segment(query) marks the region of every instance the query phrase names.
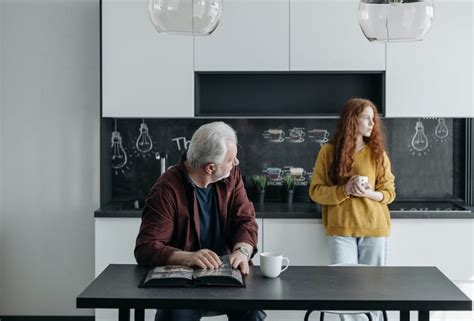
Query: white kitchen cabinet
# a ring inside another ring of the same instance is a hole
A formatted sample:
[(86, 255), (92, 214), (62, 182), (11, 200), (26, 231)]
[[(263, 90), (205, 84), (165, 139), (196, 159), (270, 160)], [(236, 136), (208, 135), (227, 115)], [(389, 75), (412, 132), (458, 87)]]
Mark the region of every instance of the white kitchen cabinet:
[(225, 0), (223, 6), (223, 14), (216, 30), (210, 36), (200, 37), (195, 37), (195, 71), (289, 71), (289, 44), (288, 37), (289, 31), (288, 0)]
[[(435, 266), (442, 272), (468, 296), (472, 299), (474, 298), (474, 221), (470, 219), (401, 219), (392, 221), (392, 232), (388, 240), (387, 259), (387, 265), (392, 266)], [(473, 320), (474, 312), (433, 311), (431, 315), (431, 320), (440, 321), (460, 320), (464, 321)], [(393, 315), (389, 315), (389, 319), (393, 320)]]
[(360, 29), (358, 21), (358, 10), (359, 0), (290, 0), (290, 70), (303, 71), (307, 70), (324, 71), (344, 71), (385, 70), (385, 43), (372, 43), (367, 40)]
[(386, 117), (474, 117), (473, 82), (473, 59), (474, 31), (473, 27), (474, 11), (472, 1), (460, 1), (444, 0), (435, 2), (434, 18), (432, 27), (421, 42), (391, 43), (387, 44), (386, 99)]
[(263, 230), (263, 243), (265, 252), (279, 252), (288, 257), (290, 261), (290, 266), (313, 265), (329, 265), (329, 257), (325, 232), (321, 220), (313, 219), (264, 219)]
[(154, 28), (148, 15), (147, 2), (139, 0), (102, 0), (102, 113), (103, 117), (194, 117), (194, 107), (193, 39), (190, 37), (159, 34)]
[(473, 240), (474, 230), (474, 221), (471, 219), (441, 219), (437, 220), (421, 219), (403, 219), (398, 220), (392, 220), (392, 229), (391, 236), (388, 240), (388, 250), (387, 265), (396, 266), (437, 266), (449, 279), (459, 281), (474, 280), (474, 244)]
[(138, 218), (95, 218), (95, 275), (97, 276), (110, 264), (135, 264), (134, 251), (135, 243), (141, 220)]

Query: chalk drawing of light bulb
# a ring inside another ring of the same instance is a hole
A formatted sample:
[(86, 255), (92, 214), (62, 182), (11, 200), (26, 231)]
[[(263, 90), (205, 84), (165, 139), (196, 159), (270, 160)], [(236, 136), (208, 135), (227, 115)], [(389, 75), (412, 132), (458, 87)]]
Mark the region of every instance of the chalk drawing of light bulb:
[(439, 118), (438, 120), (438, 124), (435, 130), (435, 134), (437, 138), (443, 139), (447, 137), (449, 133), (446, 123), (444, 118)]
[(421, 121), (417, 121), (415, 127), (416, 131), (412, 139), (412, 147), (417, 151), (424, 151), (428, 146), (428, 140), (424, 132), (424, 127)]
[(127, 155), (122, 145), (122, 138), (119, 132), (117, 131), (113, 131), (112, 134), (111, 144), (112, 154), (112, 167), (116, 169), (119, 169), (123, 167), (127, 164)]
[(153, 147), (153, 143), (151, 138), (149, 134), (149, 130), (145, 122), (143, 121), (140, 126), (140, 134), (135, 144), (138, 151), (145, 153), (149, 152)]

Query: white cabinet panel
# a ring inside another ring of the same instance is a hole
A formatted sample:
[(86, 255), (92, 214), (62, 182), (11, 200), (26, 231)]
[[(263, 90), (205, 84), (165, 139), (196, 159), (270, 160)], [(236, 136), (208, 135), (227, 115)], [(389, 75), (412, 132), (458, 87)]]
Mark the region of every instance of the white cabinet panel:
[(290, 15), (290, 70), (297, 70), (345, 71), (354, 70), (385, 70), (385, 43), (372, 43), (367, 40), (360, 29), (358, 21), (358, 0), (291, 0)]
[(474, 117), (473, 92), (473, 58), (474, 54), (473, 47), (474, 37), (473, 20), (473, 1), (445, 1), (436, 1), (432, 28), (427, 33), (424, 40), (420, 42), (396, 43), (387, 43), (386, 102), (386, 117)]
[(436, 266), (452, 280), (474, 280), (474, 220), (464, 219), (415, 220), (405, 219), (402, 220), (392, 220), (392, 232), (388, 242), (388, 254), (387, 265), (396, 266)]
[(102, 113), (104, 117), (193, 117), (194, 113), (193, 100), (194, 83), (193, 62), (193, 37), (184, 37), (159, 34), (154, 28), (148, 15), (147, 2), (138, 0), (102, 0), (102, 64), (103, 108)]
[(288, 0), (225, 0), (223, 6), (223, 14), (218, 27), (211, 36), (201, 37), (195, 37), (195, 71), (216, 71), (220, 70), (227, 71), (273, 71), (285, 71), (289, 69), (288, 16)]
[(95, 275), (97, 276), (110, 264), (136, 264), (133, 252), (134, 250), (136, 238), (138, 233), (141, 220), (138, 218), (95, 218)]
[(303, 265), (329, 265), (329, 257), (325, 233), (322, 225), (321, 220), (311, 219), (264, 219), (263, 242), (265, 252), (280, 252), (285, 256), (289, 257), (290, 261), (290, 265), (294, 266)]

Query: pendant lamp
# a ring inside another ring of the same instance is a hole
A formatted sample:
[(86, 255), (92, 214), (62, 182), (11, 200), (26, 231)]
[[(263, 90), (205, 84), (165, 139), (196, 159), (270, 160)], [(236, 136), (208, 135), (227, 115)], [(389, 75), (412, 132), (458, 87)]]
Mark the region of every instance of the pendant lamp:
[(424, 36), (431, 26), (434, 13), (434, 7), (433, 0), (361, 0), (359, 6), (359, 24), (366, 38), (370, 41), (392, 42), (393, 41), (415, 41), (422, 40)]
[(222, 14), (222, 0), (149, 0), (149, 14), (153, 24), (159, 33), (186, 35), (210, 35), (216, 28)]

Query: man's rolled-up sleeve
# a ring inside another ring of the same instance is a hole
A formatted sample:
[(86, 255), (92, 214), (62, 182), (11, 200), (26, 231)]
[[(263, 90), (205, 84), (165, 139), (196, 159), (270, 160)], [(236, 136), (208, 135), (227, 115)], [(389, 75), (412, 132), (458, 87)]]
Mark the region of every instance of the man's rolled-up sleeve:
[(135, 257), (138, 264), (150, 267), (165, 265), (171, 255), (179, 249), (168, 245), (172, 236), (174, 225), (174, 215), (176, 207), (175, 201), (168, 189), (161, 187), (157, 187), (146, 200), (142, 215), (142, 220), (139, 232), (136, 240), (136, 244), (134, 252)]

